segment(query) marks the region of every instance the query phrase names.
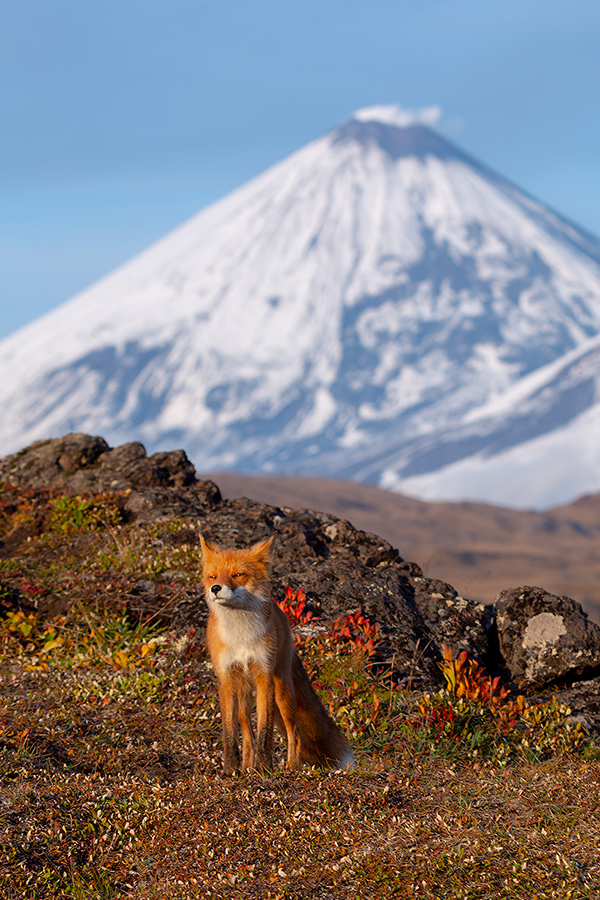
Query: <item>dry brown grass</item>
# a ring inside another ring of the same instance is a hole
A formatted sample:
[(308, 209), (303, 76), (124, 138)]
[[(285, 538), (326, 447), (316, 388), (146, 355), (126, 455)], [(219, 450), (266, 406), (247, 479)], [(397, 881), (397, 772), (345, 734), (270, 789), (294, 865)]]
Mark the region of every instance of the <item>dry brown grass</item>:
[(355, 771), (328, 773), (306, 769), (293, 775), (280, 768), (267, 777), (256, 774), (225, 778), (221, 771), (218, 718), (213, 678), (197, 655), (193, 663), (173, 654), (169, 669), (87, 669), (27, 671), (17, 662), (3, 679), (0, 773), (3, 787), (0, 821), (0, 887), (6, 898), (233, 898), (237, 897), (308, 898), (422, 897), (427, 898), (593, 898), (600, 892), (600, 765), (584, 755), (559, 753), (531, 764), (517, 757), (506, 767), (465, 754), (459, 745), (395, 730), (399, 715), (406, 723), (415, 699), (403, 695), (387, 710), (378, 730), (388, 748), (367, 730), (357, 741), (358, 763)]
[[(2, 764), (3, 797), (0, 881), (4, 897), (113, 897), (152, 898), (313, 897), (344, 898), (383, 897), (597, 897), (600, 889), (599, 840), (599, 765), (563, 755), (534, 765), (516, 764), (506, 769), (439, 758), (434, 747), (414, 758), (405, 744), (397, 753), (360, 754), (356, 771), (326, 774), (312, 770), (224, 778), (221, 773), (217, 723), (194, 690), (169, 683), (161, 700), (149, 702), (109, 696), (86, 697), (86, 678), (41, 672), (22, 678), (15, 672), (8, 684)], [(102, 679), (92, 678), (94, 692)]]

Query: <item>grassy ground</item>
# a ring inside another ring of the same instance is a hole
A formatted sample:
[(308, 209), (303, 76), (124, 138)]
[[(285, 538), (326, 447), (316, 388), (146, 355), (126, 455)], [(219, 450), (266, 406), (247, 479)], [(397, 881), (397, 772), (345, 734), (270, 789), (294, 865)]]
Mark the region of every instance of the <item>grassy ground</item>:
[(292, 898), (597, 898), (600, 893), (600, 766), (597, 746), (557, 703), (535, 708), (508, 696), (467, 659), (445, 659), (446, 691), (422, 697), (397, 690), (376, 665), (377, 629), (358, 615), (326, 627), (309, 620), (300, 595), (290, 595), (283, 603), (295, 624), (298, 648), (326, 703), (350, 735), (357, 752), (356, 769), (340, 773), (309, 770), (288, 774), (282, 764), (270, 775), (221, 776), (219, 726), (214, 678), (195, 634), (170, 635), (159, 615), (132, 610), (136, 582), (151, 580), (156, 587), (156, 608), (166, 605), (198, 577), (191, 524), (177, 520), (143, 528), (121, 521), (119, 498), (57, 498), (8, 492), (3, 494), (4, 559), (0, 565), (0, 596), (6, 605), (0, 624), (0, 896), (8, 898)]

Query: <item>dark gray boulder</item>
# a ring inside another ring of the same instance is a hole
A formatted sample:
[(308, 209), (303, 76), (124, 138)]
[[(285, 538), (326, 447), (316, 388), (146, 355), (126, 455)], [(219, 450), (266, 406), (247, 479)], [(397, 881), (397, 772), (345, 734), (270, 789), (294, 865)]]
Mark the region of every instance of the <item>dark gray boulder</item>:
[(0, 480), (14, 486), (25, 486), (35, 489), (42, 488), (59, 489), (70, 495), (99, 491), (121, 491), (136, 488), (180, 488), (193, 485), (196, 481), (195, 469), (183, 450), (156, 453), (148, 457), (143, 445), (138, 442), (131, 442), (112, 449), (102, 437), (73, 433), (60, 438), (38, 441), (18, 452), (0, 460)]
[(580, 605), (568, 597), (557, 597), (538, 587), (523, 586), (501, 592), (496, 599), (496, 621), (500, 651), (513, 679), (522, 686), (539, 687), (600, 674), (600, 627), (590, 621)]
[(35, 489), (56, 486), (64, 489), (68, 483), (69, 479), (94, 466), (101, 455), (110, 449), (105, 440), (100, 437), (73, 433), (61, 438), (37, 441), (25, 448), (0, 460), (0, 480), (14, 486), (24, 486)]
[(589, 679), (574, 682), (565, 687), (552, 690), (551, 695), (542, 698), (549, 701), (554, 697), (559, 703), (568, 705), (571, 710), (573, 721), (581, 724), (585, 731), (600, 731), (600, 675)]

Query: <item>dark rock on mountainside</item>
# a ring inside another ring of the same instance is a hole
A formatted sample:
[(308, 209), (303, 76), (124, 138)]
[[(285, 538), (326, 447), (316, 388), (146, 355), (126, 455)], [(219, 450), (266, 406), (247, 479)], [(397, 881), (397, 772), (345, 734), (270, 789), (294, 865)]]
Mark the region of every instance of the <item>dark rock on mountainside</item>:
[(550, 699), (553, 695), (558, 702), (568, 704), (572, 711), (574, 719), (582, 724), (585, 730), (593, 729), (600, 732), (600, 676), (575, 682), (566, 687), (554, 687), (550, 693), (543, 698)]
[(589, 620), (579, 604), (567, 597), (556, 597), (539, 588), (525, 586), (501, 592), (496, 600), (496, 620), (500, 650), (514, 679), (524, 685), (541, 687), (600, 673), (600, 628)]
[[(273, 593), (282, 597), (287, 587), (304, 589), (311, 610), (326, 621), (358, 609), (381, 625), (385, 640), (380, 651), (401, 680), (416, 687), (435, 688), (441, 684), (439, 666), (442, 644), (450, 646), (456, 654), (462, 650), (485, 664), (488, 660), (487, 624), (490, 611), (459, 596), (450, 585), (425, 578), (417, 564), (407, 563), (386, 540), (354, 528), (350, 523), (322, 512), (275, 507), (245, 499), (223, 500), (213, 482), (196, 480), (193, 467), (182, 450), (147, 456), (141, 443), (131, 443), (111, 449), (102, 438), (72, 433), (60, 439), (40, 441), (0, 461), (0, 479), (13, 485), (60, 490), (72, 495), (100, 491), (125, 491), (123, 506), (130, 521), (149, 522), (175, 516), (188, 517), (215, 542), (241, 548), (277, 532), (272, 575)], [(195, 590), (173, 611), (173, 626), (178, 629), (204, 626), (207, 608)], [(152, 590), (141, 590), (137, 603), (152, 602)]]
[(111, 449), (103, 438), (81, 434), (69, 434), (62, 438), (39, 441), (16, 453), (0, 460), (0, 480), (15, 485), (36, 488), (58, 488), (69, 494), (96, 491), (116, 491), (147, 487), (172, 487), (179, 488), (192, 485), (196, 480), (194, 467), (182, 449), (164, 453), (156, 453), (148, 457), (142, 443), (133, 442)]

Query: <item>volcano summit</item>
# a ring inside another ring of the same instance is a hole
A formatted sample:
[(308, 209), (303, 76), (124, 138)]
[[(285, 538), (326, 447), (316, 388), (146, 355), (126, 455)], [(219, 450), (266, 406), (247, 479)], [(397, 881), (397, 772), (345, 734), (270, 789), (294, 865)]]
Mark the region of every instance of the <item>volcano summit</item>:
[[(595, 416), (600, 378), (599, 353), (586, 352), (600, 332), (600, 243), (467, 156), (421, 121), (411, 122), (387, 107), (362, 111), (200, 213), (115, 272), (0, 343), (0, 454), (10, 453), (33, 440), (74, 431), (102, 434), (112, 443), (141, 439), (150, 451), (182, 445), (199, 471), (226, 469), (307, 474), (367, 481), (428, 497), (453, 497), (452, 466), (462, 466), (454, 495), (518, 505), (548, 505), (600, 486), (600, 459), (590, 459), (583, 482), (576, 484), (531, 452), (532, 441), (550, 441), (573, 425), (582, 441), (581, 416)], [(547, 383), (543, 415), (530, 417), (524, 428), (515, 385), (535, 374), (537, 389)], [(589, 360), (575, 395), (554, 389), (556, 363), (571, 354)], [(513, 495), (501, 459), (520, 452), (532, 465)], [(469, 491), (469, 464), (477, 465), (477, 486)], [(576, 454), (564, 464), (576, 467)]]

